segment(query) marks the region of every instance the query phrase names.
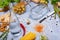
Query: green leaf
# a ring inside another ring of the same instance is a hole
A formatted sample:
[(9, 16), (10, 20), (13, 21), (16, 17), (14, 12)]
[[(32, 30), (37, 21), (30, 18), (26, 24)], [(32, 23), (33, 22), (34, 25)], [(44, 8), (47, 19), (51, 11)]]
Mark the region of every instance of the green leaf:
[(13, 0), (16, 2), (20, 2), (20, 0)]
[(49, 2), (50, 1), (46, 0), (47, 2), (48, 4)]
[(52, 5), (53, 4), (55, 4), (59, 1), (57, 0), (51, 0)]
[(55, 18), (57, 13), (59, 17), (60, 19), (60, 16), (59, 11), (60, 11), (58, 7), (54, 6), (55, 16)]
[(3, 8), (3, 2), (4, 1), (0, 0), (0, 8)]
[(14, 1), (15, 0), (11, 0), (9, 1), (13, 3)]
[(0, 8), (2, 8), (8, 5), (9, 5), (10, 1), (6, 0), (0, 0)]

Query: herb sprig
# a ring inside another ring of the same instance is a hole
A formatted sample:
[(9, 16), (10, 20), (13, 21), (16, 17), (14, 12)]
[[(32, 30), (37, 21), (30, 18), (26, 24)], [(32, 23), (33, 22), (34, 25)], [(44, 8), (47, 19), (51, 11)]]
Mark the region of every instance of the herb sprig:
[(56, 15), (57, 13), (60, 19), (60, 16), (59, 11), (60, 11), (57, 5), (57, 2), (60, 2), (60, 0), (51, 0), (51, 4), (53, 5), (55, 13), (55, 17), (56, 19)]
[(0, 8), (4, 8), (6, 6), (10, 4), (8, 3), (15, 2), (20, 2), (20, 0), (0, 0)]

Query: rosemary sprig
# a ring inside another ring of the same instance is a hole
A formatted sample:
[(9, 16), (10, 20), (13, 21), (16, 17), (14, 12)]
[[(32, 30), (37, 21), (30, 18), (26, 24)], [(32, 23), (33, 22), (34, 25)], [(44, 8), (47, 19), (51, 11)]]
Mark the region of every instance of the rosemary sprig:
[(57, 13), (60, 19), (60, 16), (59, 11), (60, 11), (57, 5), (57, 2), (59, 2), (59, 0), (51, 0), (51, 4), (53, 5), (55, 13), (55, 17), (56, 19), (56, 15)]
[(0, 37), (2, 39), (3, 39), (8, 35), (9, 31), (9, 29), (4, 32), (3, 33)]

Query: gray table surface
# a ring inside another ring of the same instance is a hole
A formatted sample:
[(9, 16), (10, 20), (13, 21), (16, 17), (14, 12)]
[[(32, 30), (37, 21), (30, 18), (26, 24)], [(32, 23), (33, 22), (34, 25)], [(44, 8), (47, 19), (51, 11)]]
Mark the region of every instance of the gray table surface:
[[(46, 35), (48, 38), (48, 40), (60, 40), (60, 20), (58, 16), (57, 15), (55, 20), (53, 16), (55, 15), (53, 15), (51, 16), (45, 20), (40, 24), (43, 24), (44, 26), (44, 32), (42, 34)], [(24, 14), (20, 15), (18, 15), (18, 17), (21, 23), (23, 23), (25, 25), (27, 32), (25, 33), (32, 31), (30, 32), (35, 32), (33, 28), (34, 25), (38, 23), (39, 20), (33, 20), (29, 18), (30, 12), (31, 9), (34, 5), (34, 3), (30, 4), (33, 5), (31, 8), (29, 5), (26, 6), (27, 10)], [(8, 35), (8, 39), (6, 40), (11, 40), (13, 38), (15, 40), (19, 40), (20, 36), (16, 37), (15, 37), (9, 33)], [(36, 40), (40, 40), (40, 36), (38, 36), (42, 33), (37, 33), (36, 31), (37, 38), (36, 36)], [(28, 25), (26, 23), (27, 19), (29, 19), (31, 23), (32, 24)], [(51, 7), (50, 6), (50, 8), (51, 8)], [(0, 14), (1, 14), (1, 13), (0, 12)], [(52, 31), (52, 32), (51, 33), (51, 31)], [(1, 34), (1, 33), (0, 32), (0, 34)]]

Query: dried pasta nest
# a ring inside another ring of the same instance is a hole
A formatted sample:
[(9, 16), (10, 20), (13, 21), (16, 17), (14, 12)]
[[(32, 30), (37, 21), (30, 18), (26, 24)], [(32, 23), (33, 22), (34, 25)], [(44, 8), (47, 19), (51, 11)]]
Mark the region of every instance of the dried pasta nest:
[(0, 32), (2, 32), (6, 31), (6, 29), (9, 24), (7, 22), (5, 23), (0, 24)]
[(0, 32), (4, 32), (9, 24), (10, 13), (7, 13), (0, 16)]

